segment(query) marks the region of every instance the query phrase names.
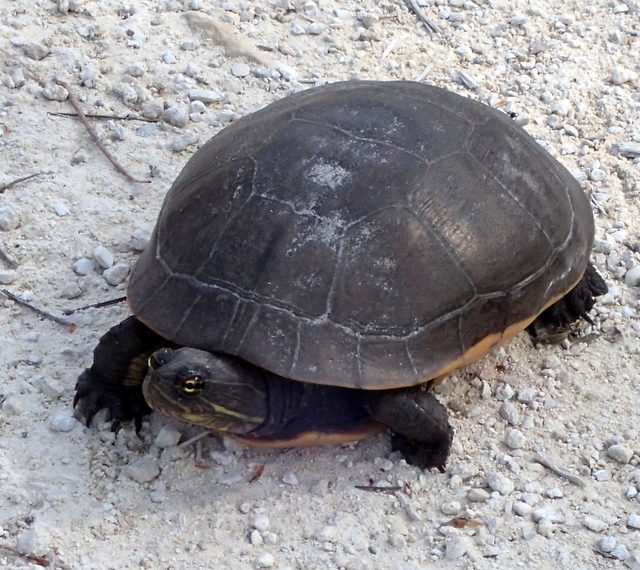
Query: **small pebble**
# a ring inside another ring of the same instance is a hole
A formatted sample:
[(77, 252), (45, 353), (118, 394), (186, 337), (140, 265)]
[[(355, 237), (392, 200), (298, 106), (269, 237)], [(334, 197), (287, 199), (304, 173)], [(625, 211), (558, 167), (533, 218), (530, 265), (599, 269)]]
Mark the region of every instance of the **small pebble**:
[(65, 216), (67, 215), (71, 212), (68, 208), (62, 201), (58, 200), (54, 200), (51, 205), (55, 213), (59, 216)]
[(544, 506), (539, 508), (533, 509), (532, 514), (532, 518), (535, 522), (539, 522), (543, 519), (547, 519), (554, 523), (561, 523), (565, 520), (564, 516), (556, 511), (555, 508), (549, 505)]
[(522, 432), (516, 429), (508, 429), (505, 438), (505, 443), (509, 448), (514, 449), (520, 449), (524, 447), (526, 442), (526, 438)]
[(457, 501), (449, 501), (442, 504), (440, 508), (442, 513), (448, 515), (455, 515), (461, 512), (463, 506)]
[(275, 559), (273, 555), (269, 553), (262, 553), (256, 560), (256, 565), (260, 568), (271, 568), (275, 563)]
[(467, 499), (471, 502), (485, 502), (490, 498), (490, 494), (486, 490), (479, 488), (473, 488), (468, 491)]
[(95, 268), (95, 261), (89, 258), (83, 257), (75, 261), (72, 265), (72, 270), (78, 275), (85, 276), (92, 272)]
[(191, 89), (188, 93), (189, 99), (193, 101), (195, 100), (200, 101), (204, 103), (214, 103), (220, 101), (224, 99), (224, 95), (218, 91), (203, 89)]
[(166, 499), (167, 494), (166, 493), (166, 488), (163, 483), (162, 485), (158, 484), (150, 493), (149, 496), (150, 500), (155, 503), (163, 503)]
[(253, 546), (260, 546), (264, 544), (264, 540), (262, 535), (259, 530), (254, 529), (250, 533), (250, 541)]
[[(526, 404), (530, 404), (534, 401), (536, 396), (538, 392), (535, 388), (527, 388), (518, 391), (517, 396), (518, 401)], [(541, 372), (544, 374), (544, 370)]]
[(500, 415), (512, 426), (517, 426), (521, 424), (522, 420), (519, 412), (517, 408), (510, 402), (503, 402), (499, 410)]
[(513, 503), (513, 512), (522, 517), (526, 517), (530, 515), (532, 511), (532, 507), (525, 502), (521, 501), (517, 501)]
[(71, 410), (63, 410), (55, 413), (51, 416), (49, 423), (49, 427), (52, 431), (65, 432), (71, 431), (79, 423), (73, 416)]
[(582, 524), (588, 529), (598, 533), (605, 531), (608, 527), (607, 523), (600, 519), (591, 515), (587, 515), (582, 519)]
[[(8, 74), (11, 80), (11, 88), (15, 88), (17, 89), (25, 85), (26, 81), (22, 67), (14, 67), (8, 70)], [(619, 149), (623, 145), (619, 145)]]
[(604, 181), (606, 177), (606, 173), (603, 169), (599, 168), (593, 168), (588, 174), (589, 179), (596, 182), (600, 182)]
[(635, 72), (630, 69), (618, 66), (612, 70), (611, 77), (611, 82), (615, 85), (621, 85), (625, 83), (634, 81), (637, 76)]
[(58, 101), (65, 101), (68, 97), (68, 93), (66, 89), (60, 85), (54, 84), (49, 84), (42, 89), (42, 94), (47, 100)]
[(553, 522), (547, 518), (542, 518), (538, 523), (536, 528), (536, 532), (542, 536), (549, 537), (552, 535), (553, 529)]
[(24, 45), (22, 49), (25, 55), (31, 59), (38, 61), (44, 59), (50, 52), (48, 48), (38, 43), (32, 42)]
[(488, 485), (492, 490), (496, 491), (502, 495), (507, 495), (511, 493), (514, 489), (514, 483), (510, 479), (499, 473), (495, 472), (490, 472), (487, 476), (486, 480)]
[(145, 228), (137, 228), (132, 232), (129, 244), (132, 249), (139, 252), (144, 250), (148, 243), (150, 239), (150, 231)]
[(621, 561), (625, 561), (629, 556), (629, 551), (625, 545), (617, 545), (610, 553), (613, 557)]
[(187, 113), (181, 108), (176, 105), (172, 105), (165, 110), (161, 115), (163, 120), (169, 124), (178, 127), (183, 127), (187, 125), (189, 119)]
[(628, 527), (634, 528), (636, 529), (640, 529), (640, 515), (636, 514), (630, 514), (628, 518), (626, 523)]
[(496, 399), (504, 401), (511, 399), (514, 395), (514, 391), (512, 387), (508, 384), (501, 384), (496, 390)]
[(142, 107), (141, 113), (144, 118), (155, 120), (160, 118), (164, 110), (164, 100), (161, 98), (155, 98), (151, 100), (146, 102)]
[(5, 285), (10, 284), (14, 282), (16, 277), (16, 271), (8, 269), (0, 269), (0, 284)]
[(68, 299), (73, 299), (77, 298), (81, 296), (83, 292), (81, 288), (77, 282), (73, 281), (65, 284), (62, 288), (60, 292), (60, 297)]
[(94, 251), (93, 256), (95, 260), (101, 267), (106, 269), (112, 266), (114, 262), (114, 257), (112, 253), (104, 246), (97, 246)]
[(232, 121), (236, 116), (236, 112), (231, 109), (222, 109), (216, 116), (216, 120), (222, 124), (225, 124)]
[(386, 458), (378, 457), (377, 456), (374, 460), (374, 465), (384, 472), (392, 470), (394, 466), (393, 462)]
[(445, 549), (445, 560), (456, 560), (463, 557), (469, 551), (471, 547), (471, 543), (469, 538), (464, 536), (454, 537), (446, 544)]
[(595, 479), (600, 482), (606, 482), (611, 480), (611, 475), (609, 471), (607, 470), (595, 470), (594, 475)]
[(571, 101), (567, 99), (561, 99), (554, 104), (551, 109), (552, 113), (562, 116), (567, 116), (571, 110), (572, 106)]
[(268, 529), (270, 525), (270, 521), (268, 517), (264, 515), (260, 515), (255, 518), (252, 523), (252, 527), (260, 531), (264, 531)]
[(161, 59), (163, 63), (171, 65), (172, 64), (176, 64), (177, 60), (176, 56), (170, 52), (165, 52), (167, 53), (162, 54)]
[(159, 431), (154, 440), (154, 445), (162, 449), (177, 445), (180, 440), (182, 435), (179, 431), (169, 424), (165, 424)]
[(547, 490), (546, 495), (547, 493), (547, 497), (555, 499), (556, 498), (562, 498), (564, 495), (561, 489), (557, 488), (552, 488)]
[(143, 76), (146, 71), (146, 67), (143, 63), (139, 62), (134, 62), (125, 68), (125, 73), (133, 77), (139, 77)]
[(35, 555), (39, 548), (37, 532), (36, 528), (32, 527), (19, 533), (16, 537), (16, 547), (20, 552)]
[(116, 286), (125, 281), (129, 273), (130, 268), (128, 264), (122, 263), (118, 263), (106, 269), (102, 272), (103, 277), (108, 284), (112, 286)]
[(604, 536), (598, 541), (597, 546), (598, 550), (604, 553), (610, 553), (614, 549), (616, 545), (616, 539), (612, 536)]
[(630, 553), (629, 557), (624, 560), (624, 565), (630, 570), (640, 570), (640, 550), (636, 549), (634, 552)]
[(244, 77), (248, 76), (251, 72), (249, 65), (242, 63), (233, 63), (231, 66), (231, 72), (233, 76), (238, 77)]
[(20, 218), (18, 214), (12, 207), (8, 206), (2, 206), (0, 209), (0, 230), (5, 231), (10, 231), (17, 228), (20, 224)]
[(469, 479), (474, 476), (478, 473), (478, 468), (474, 465), (470, 463), (455, 463), (450, 469), (450, 473), (453, 475), (457, 475), (461, 477), (461, 479), (465, 480)]
[(640, 143), (632, 142), (622, 142), (617, 144), (617, 150), (620, 155), (629, 158), (635, 158), (640, 157)]
[(179, 137), (172, 139), (169, 144), (168, 147), (171, 151), (176, 152), (180, 152), (185, 151), (188, 147), (193, 145), (197, 143), (198, 139), (197, 135), (191, 132), (187, 132)]
[(607, 455), (620, 463), (626, 464), (630, 461), (633, 455), (633, 450), (623, 444), (615, 444), (610, 446), (607, 450)]
[(282, 478), (282, 480), (285, 484), (289, 485), (294, 486), (298, 484), (298, 480), (294, 473), (289, 472), (285, 474), (284, 474)]
[(295, 69), (291, 67), (286, 65), (280, 65), (277, 70), (283, 78), (287, 81), (294, 81), (296, 78), (296, 74)]
[(124, 473), (133, 480), (139, 483), (145, 483), (150, 481), (157, 477), (160, 473), (160, 470), (157, 459), (153, 457), (141, 457), (130, 464), (124, 469)]
[(319, 22), (313, 22), (306, 28), (306, 32), (311, 35), (317, 35), (321, 34), (324, 30), (325, 28), (324, 24), (323, 24)]
[(634, 287), (640, 287), (640, 265), (636, 265), (627, 271), (624, 278), (624, 281), (627, 286)]
[(138, 102), (138, 94), (136, 90), (130, 85), (125, 83), (121, 83), (114, 86), (113, 91), (116, 95), (120, 97), (123, 102), (127, 105), (132, 105)]

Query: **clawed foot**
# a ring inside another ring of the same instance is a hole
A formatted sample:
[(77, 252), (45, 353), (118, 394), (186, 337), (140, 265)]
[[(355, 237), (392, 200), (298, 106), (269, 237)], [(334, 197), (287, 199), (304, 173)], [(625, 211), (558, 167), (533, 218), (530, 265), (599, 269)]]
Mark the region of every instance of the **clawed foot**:
[(418, 441), (412, 440), (400, 434), (395, 433), (392, 439), (392, 450), (401, 452), (407, 462), (422, 469), (428, 469), (437, 468), (441, 473), (445, 473), (445, 466), (450, 450), (452, 439), (444, 439), (427, 444)]
[(124, 386), (114, 387), (98, 379), (92, 368), (88, 368), (78, 377), (73, 405), (78, 415), (83, 416), (85, 425), (89, 425), (96, 414), (103, 409), (107, 409), (108, 417), (112, 423), (112, 430), (117, 432), (122, 423), (133, 420), (137, 432), (141, 429), (143, 418), (151, 412), (143, 397), (140, 387), (131, 388)]

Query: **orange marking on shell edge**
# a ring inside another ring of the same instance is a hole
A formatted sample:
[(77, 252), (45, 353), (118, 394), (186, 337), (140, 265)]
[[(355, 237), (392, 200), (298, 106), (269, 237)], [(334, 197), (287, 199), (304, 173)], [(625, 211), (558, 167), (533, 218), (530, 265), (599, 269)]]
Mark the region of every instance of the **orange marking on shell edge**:
[(247, 438), (240, 436), (229, 434), (234, 439), (249, 446), (267, 448), (306, 447), (333, 445), (361, 440), (379, 433), (387, 428), (382, 424), (373, 422), (364, 427), (354, 430), (332, 433), (328, 433), (316, 431), (304, 432), (297, 437), (292, 439), (286, 439), (260, 440)]
[(553, 298), (543, 307), (541, 311), (533, 316), (513, 324), (508, 327), (502, 332), (489, 335), (468, 349), (464, 354), (441, 369), (430, 379), (424, 379), (435, 384), (440, 383), (445, 377), (458, 369), (466, 366), (478, 360), (487, 354), (496, 347), (505, 343), (517, 335), (533, 322), (541, 313), (564, 296), (575, 287), (582, 277), (582, 276), (563, 293)]

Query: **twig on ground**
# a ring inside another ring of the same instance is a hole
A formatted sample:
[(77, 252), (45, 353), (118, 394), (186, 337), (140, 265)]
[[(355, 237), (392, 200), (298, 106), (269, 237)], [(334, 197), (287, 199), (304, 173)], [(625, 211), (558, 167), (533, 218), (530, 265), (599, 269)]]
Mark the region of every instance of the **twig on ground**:
[(356, 485), (355, 488), (359, 490), (363, 490), (372, 492), (376, 492), (389, 494), (393, 494), (399, 491), (402, 491), (402, 487), (398, 486), (384, 486), (362, 485)]
[(4, 184), (0, 185), (0, 193), (2, 193), (6, 190), (18, 184), (29, 180), (35, 177), (45, 174), (48, 174), (52, 171), (40, 171), (35, 173), (21, 177)]
[(113, 299), (92, 304), (79, 307), (72, 309), (63, 310), (63, 314), (67, 316), (87, 309), (94, 308), (102, 308), (117, 304), (121, 302), (126, 301), (126, 297), (124, 296)]
[[(83, 115), (87, 118), (103, 120), (131, 120), (155, 123), (160, 121), (157, 119), (153, 119), (144, 117), (128, 115), (118, 116), (119, 115), (99, 114), (94, 114), (86, 113)], [(47, 114), (54, 116), (60, 116), (64, 117), (77, 118), (79, 117), (78, 113), (62, 112), (50, 112)]]
[(149, 183), (151, 180), (146, 180), (138, 179), (129, 174), (117, 161), (101, 141), (86, 117), (77, 99), (73, 93), (68, 83), (64, 82), (59, 83), (67, 90), (69, 101), (72, 106), (91, 137), (98, 147), (119, 173), (132, 182), (143, 183)]
[(187, 447), (192, 444), (212, 434), (210, 433), (213, 433), (207, 430), (203, 430), (202, 432), (195, 436), (181, 443), (180, 443), (178, 447)]
[(70, 326), (72, 323), (66, 319), (59, 317), (48, 312), (38, 308), (23, 300), (6, 289), (1, 289), (2, 293), (10, 299), (22, 306), (28, 308), (33, 311), (37, 314), (44, 318), (65, 326)]
[(195, 443), (195, 467), (202, 469), (211, 469), (211, 463), (203, 458), (203, 438), (199, 438)]
[(71, 567), (57, 560), (51, 561), (46, 555), (40, 556), (20, 551), (21, 550), (5, 544), (0, 544), (0, 549), (5, 551), (11, 554), (25, 559), (35, 563), (40, 566), (54, 570), (57, 568), (61, 570), (72, 570)]
[(558, 475), (566, 479), (572, 483), (580, 487), (585, 487), (585, 482), (579, 477), (570, 472), (566, 467), (555, 461), (551, 458), (541, 453), (536, 453), (533, 460), (546, 467)]
[(427, 17), (422, 10), (415, 0), (406, 0), (406, 2), (411, 9), (418, 17), (422, 21), (429, 32), (433, 34), (438, 34), (442, 32), (438, 25)]

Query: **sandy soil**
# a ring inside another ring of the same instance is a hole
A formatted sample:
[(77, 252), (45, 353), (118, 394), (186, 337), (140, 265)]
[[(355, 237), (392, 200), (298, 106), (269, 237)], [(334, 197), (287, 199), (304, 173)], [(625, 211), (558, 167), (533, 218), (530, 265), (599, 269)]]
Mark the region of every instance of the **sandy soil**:
[[(5, 297), (0, 304), (0, 567), (13, 568), (127, 569), (266, 568), (324, 569), (511, 568), (640, 568), (639, 309), (640, 214), (638, 204), (640, 124), (640, 9), (637, 2), (450, 1), (423, 2), (424, 10), (442, 31), (433, 37), (402, 1), (172, 0), (154, 2), (7, 0), (0, 2), (0, 185), (37, 172), (38, 176), (4, 189), (0, 196), (0, 283), (14, 295), (52, 314), (124, 295), (127, 273), (156, 218), (162, 197), (191, 152), (230, 121), (299, 88), (344, 79), (414, 79), (446, 87), (507, 111), (570, 169), (593, 196), (597, 231), (594, 261), (612, 289), (596, 308), (597, 326), (567, 345), (536, 347), (523, 335), (442, 385), (439, 396), (450, 409), (457, 440), (445, 474), (419, 471), (391, 453), (387, 433), (353, 445), (316, 449), (254, 450), (212, 437), (204, 440), (199, 458), (194, 445), (176, 446), (195, 432), (154, 415), (138, 438), (128, 426), (115, 439), (106, 424), (89, 429), (71, 417), (75, 378), (89, 363), (98, 337), (127, 314), (124, 304), (73, 313), (61, 325)], [(106, 145), (133, 176), (152, 181), (145, 185), (126, 180), (108, 163), (77, 119), (57, 114), (73, 111), (61, 82), (68, 83), (86, 112), (133, 119), (90, 119)], [(535, 461), (540, 452), (579, 479), (572, 481)], [(387, 492), (360, 490), (362, 485), (389, 486)]]

